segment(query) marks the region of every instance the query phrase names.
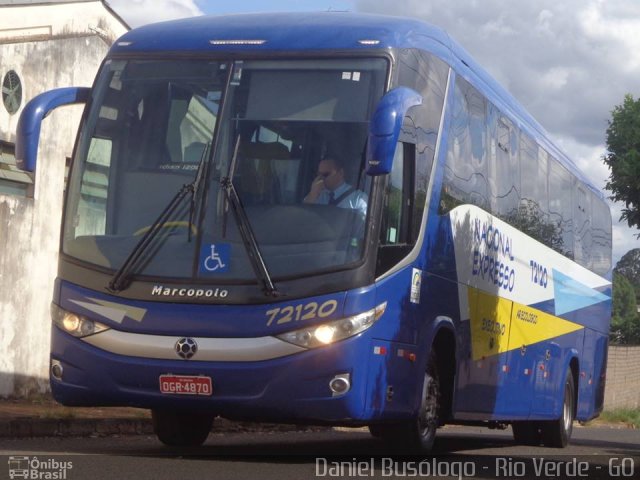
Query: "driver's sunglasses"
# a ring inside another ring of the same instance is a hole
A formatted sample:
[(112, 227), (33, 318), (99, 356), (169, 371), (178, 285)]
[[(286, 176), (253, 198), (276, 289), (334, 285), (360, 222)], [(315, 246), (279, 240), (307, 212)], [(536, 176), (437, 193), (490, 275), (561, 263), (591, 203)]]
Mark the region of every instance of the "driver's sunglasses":
[(332, 172), (319, 172), (318, 171), (317, 176), (322, 178), (325, 179), (331, 176), (336, 172), (334, 171), (330, 171)]

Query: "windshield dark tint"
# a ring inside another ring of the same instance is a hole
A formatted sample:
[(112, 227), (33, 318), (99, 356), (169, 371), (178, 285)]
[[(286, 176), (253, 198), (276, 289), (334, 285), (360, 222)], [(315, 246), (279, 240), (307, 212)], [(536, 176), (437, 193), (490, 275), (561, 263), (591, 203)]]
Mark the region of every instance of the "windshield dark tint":
[(383, 92), (387, 66), (384, 60), (345, 59), (314, 61), (264, 61), (225, 63), (208, 61), (112, 61), (104, 67), (96, 87), (91, 111), (83, 130), (70, 184), (63, 247), (65, 253), (87, 262), (116, 271), (181, 188), (201, 178), (196, 193), (187, 195), (150, 245), (132, 275), (251, 281), (255, 279), (244, 236), (239, 234), (238, 219), (232, 212), (222, 184), (233, 183), (269, 273), (276, 278), (346, 267), (362, 258), (371, 182), (362, 174), (369, 116)]

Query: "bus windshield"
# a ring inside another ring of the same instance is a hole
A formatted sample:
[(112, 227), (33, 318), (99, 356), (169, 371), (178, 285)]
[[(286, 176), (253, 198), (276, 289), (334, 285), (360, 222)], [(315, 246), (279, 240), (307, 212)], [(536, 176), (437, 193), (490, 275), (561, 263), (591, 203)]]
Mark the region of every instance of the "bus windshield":
[[(388, 65), (385, 59), (345, 59), (225, 61), (199, 60), (107, 60), (98, 78), (88, 114), (82, 129), (70, 179), (63, 239), (63, 253), (107, 270), (118, 271), (135, 250), (141, 250), (131, 270), (131, 275), (220, 282), (256, 280), (255, 255), (259, 255), (272, 278), (292, 277), (345, 268), (363, 259), (371, 181), (363, 172), (369, 118), (384, 90)], [(248, 247), (246, 230), (255, 242), (254, 249)], [(229, 202), (231, 188), (240, 202)], [(143, 240), (151, 228), (155, 231), (147, 243)]]

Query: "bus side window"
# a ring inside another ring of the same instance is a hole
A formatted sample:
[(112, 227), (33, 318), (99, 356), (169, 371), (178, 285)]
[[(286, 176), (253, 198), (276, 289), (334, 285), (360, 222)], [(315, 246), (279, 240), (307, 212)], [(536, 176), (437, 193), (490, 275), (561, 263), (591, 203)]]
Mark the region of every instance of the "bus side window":
[(549, 193), (549, 225), (548, 234), (546, 235), (547, 245), (571, 259), (574, 259), (574, 240), (573, 201), (572, 197), (573, 183), (573, 179), (570, 173), (556, 160), (550, 156), (548, 180), (549, 185), (548, 189)]
[(587, 193), (584, 187), (577, 181), (574, 190), (574, 229), (575, 261), (586, 268), (591, 268), (591, 250), (592, 246), (591, 227), (591, 197)]
[(378, 260), (378, 273), (382, 273), (390, 268), (410, 251), (414, 242), (413, 230), (420, 227), (413, 224), (414, 195), (415, 175), (415, 145), (399, 141), (395, 152), (392, 170), (388, 177), (381, 222), (380, 245)]
[(518, 156), (518, 133), (513, 123), (505, 116), (501, 114), (494, 106), (490, 106), (495, 118), (495, 136), (491, 140), (491, 149), (489, 173), (491, 188), (491, 211), (502, 220), (517, 211), (520, 200), (521, 187), (520, 170), (520, 164)]
[(91, 137), (86, 163), (86, 167), (83, 173), (80, 190), (81, 195), (78, 205), (78, 222), (75, 227), (75, 237), (87, 235), (104, 235), (108, 230), (108, 209), (107, 201), (108, 197), (109, 181), (111, 174), (112, 140), (108, 138)]
[(604, 276), (612, 268), (611, 249), (611, 231), (612, 227), (610, 210), (608, 204), (590, 192), (591, 199), (592, 215), (591, 229), (592, 245), (592, 268), (598, 274)]

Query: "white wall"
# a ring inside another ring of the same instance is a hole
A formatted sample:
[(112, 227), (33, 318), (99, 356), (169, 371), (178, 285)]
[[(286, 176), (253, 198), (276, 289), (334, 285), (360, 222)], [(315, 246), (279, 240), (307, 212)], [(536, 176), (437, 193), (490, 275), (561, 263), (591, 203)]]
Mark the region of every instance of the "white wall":
[[(62, 107), (46, 118), (43, 124), (33, 199), (0, 194), (0, 318), (0, 397), (26, 395), (47, 390), (50, 325), (49, 310), (56, 271), (66, 156), (70, 158), (82, 107)], [(23, 108), (27, 101), (39, 93), (53, 88), (69, 86), (91, 86), (98, 68), (113, 41), (127, 30), (102, 4), (98, 2), (0, 7), (0, 80), (9, 69), (17, 72), (23, 83)], [(19, 114), (10, 115), (0, 103), (0, 140), (13, 143)]]

